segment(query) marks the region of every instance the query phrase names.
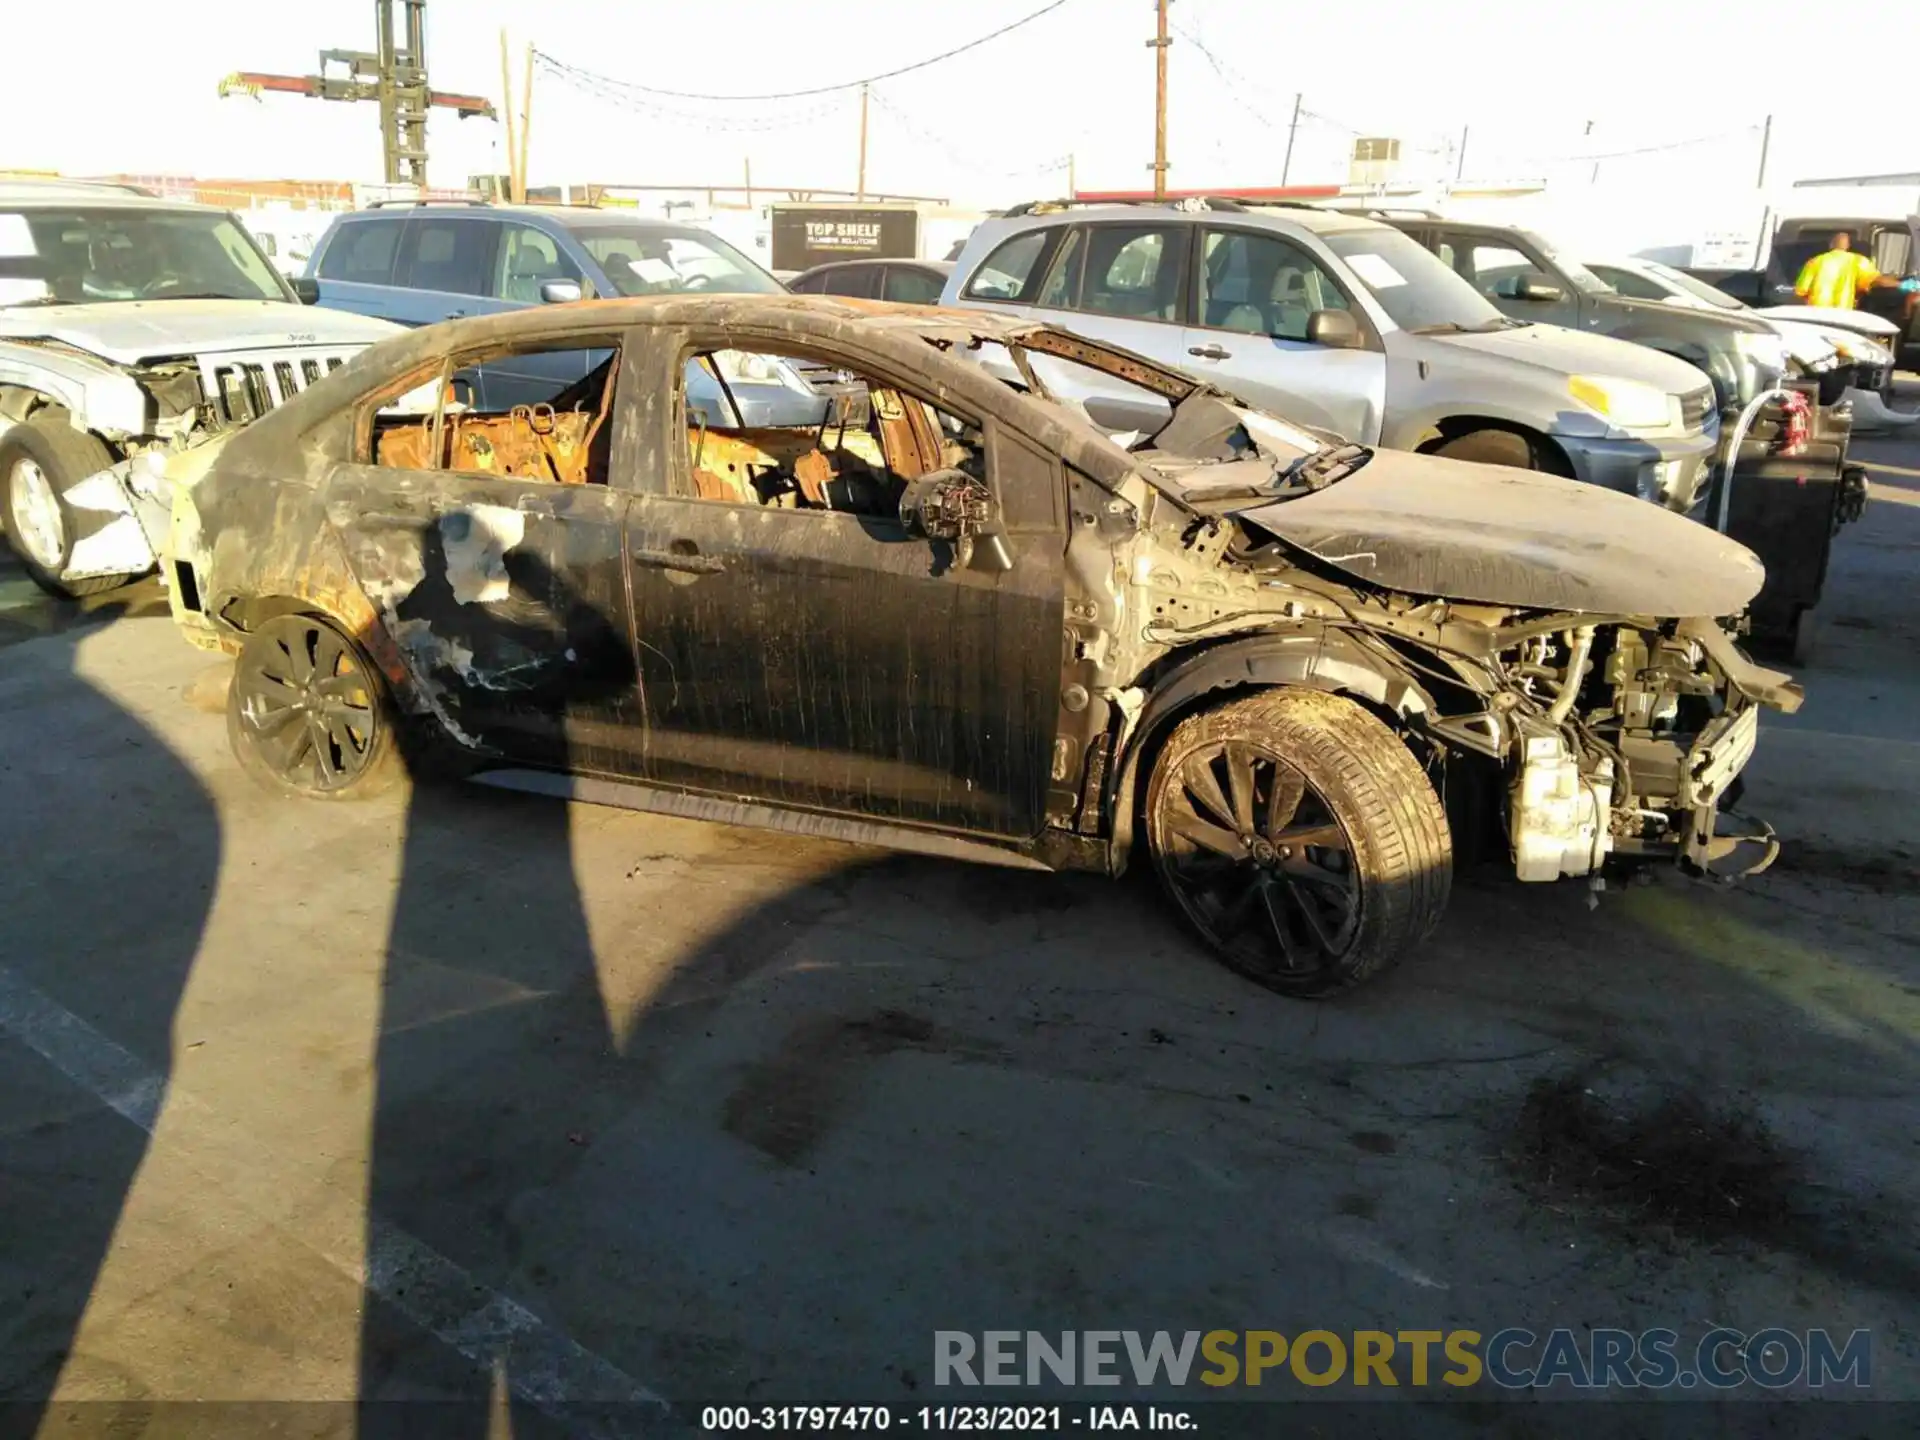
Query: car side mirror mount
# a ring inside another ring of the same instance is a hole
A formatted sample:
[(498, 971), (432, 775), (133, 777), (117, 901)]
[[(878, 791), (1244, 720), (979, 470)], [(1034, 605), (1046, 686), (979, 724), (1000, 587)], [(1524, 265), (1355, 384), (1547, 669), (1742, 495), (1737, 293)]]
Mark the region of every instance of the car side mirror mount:
[(1344, 349), (1362, 347), (1363, 338), (1357, 321), (1351, 312), (1343, 309), (1322, 309), (1313, 312), (1308, 319), (1305, 337), (1309, 343), (1326, 348)]
[(320, 296), (320, 289), (316, 279), (305, 276), (291, 278), (290, 283), (295, 298), (303, 305), (312, 305), (318, 303)]
[(1515, 285), (1514, 297), (1520, 301), (1542, 303), (1558, 302), (1564, 298), (1564, 290), (1543, 280), (1523, 276)]
[(583, 298), (584, 292), (580, 282), (573, 280), (549, 280), (542, 283), (539, 288), (541, 302), (548, 304), (560, 304), (577, 302)]
[(907, 483), (899, 508), (900, 521), (909, 536), (951, 548), (953, 567), (1002, 572), (1012, 569), (1012, 558), (1001, 525), (997, 502), (986, 484), (959, 470), (940, 470)]

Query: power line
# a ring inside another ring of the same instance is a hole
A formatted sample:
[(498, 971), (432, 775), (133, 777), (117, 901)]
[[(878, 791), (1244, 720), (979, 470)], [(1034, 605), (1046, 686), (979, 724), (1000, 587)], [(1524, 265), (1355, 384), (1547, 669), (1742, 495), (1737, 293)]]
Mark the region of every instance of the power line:
[(792, 91), (742, 95), (724, 95), (695, 92), (681, 92), (616, 80), (574, 67), (536, 50), (536, 58), (560, 78), (588, 78), (632, 91), (678, 99), (721, 102), (782, 100), (808, 97), (855, 89), (923, 69), (970, 51), (1027, 25), (1068, 4), (1071, 0), (1053, 0), (1049, 4), (987, 34), (931, 57), (856, 80)]
[(1756, 124), (1697, 137), (1608, 152), (1583, 152), (1546, 156), (1531, 156), (1519, 157), (1522, 163), (1548, 164), (1553, 163), (1599, 161), (1683, 149), (1754, 134), (1762, 128)]
[(1067, 169), (1071, 158), (1066, 153), (1041, 163), (1010, 170), (995, 170), (980, 165), (977, 161), (962, 154), (944, 139), (921, 127), (908, 115), (875, 92), (870, 92), (871, 103), (894, 119), (905, 132), (943, 152), (951, 162), (981, 176), (994, 179), (1016, 179), (1045, 174)]

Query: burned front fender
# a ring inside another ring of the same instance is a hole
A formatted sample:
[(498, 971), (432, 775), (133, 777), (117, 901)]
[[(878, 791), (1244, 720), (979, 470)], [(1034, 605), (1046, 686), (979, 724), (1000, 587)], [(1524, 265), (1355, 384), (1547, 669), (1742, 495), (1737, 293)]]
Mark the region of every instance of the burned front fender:
[(1105, 801), (1112, 827), (1114, 871), (1124, 868), (1130, 843), (1137, 788), (1157, 745), (1177, 720), (1200, 705), (1217, 702), (1225, 691), (1286, 685), (1307, 687), (1349, 696), (1415, 726), (1436, 712), (1432, 697), (1413, 675), (1339, 629), (1322, 625), (1305, 625), (1288, 631), (1221, 643), (1199, 653), (1161, 676), (1121, 737), (1121, 762), (1112, 772), (1111, 790)]

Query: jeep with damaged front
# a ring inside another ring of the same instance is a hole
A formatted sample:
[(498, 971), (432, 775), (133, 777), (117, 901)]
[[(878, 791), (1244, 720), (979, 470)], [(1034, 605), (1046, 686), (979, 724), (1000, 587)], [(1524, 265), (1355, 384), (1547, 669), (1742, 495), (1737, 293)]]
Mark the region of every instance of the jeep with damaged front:
[(44, 588), (62, 597), (99, 593), (153, 570), (166, 534), (171, 498), (167, 467), (182, 453), (257, 416), (399, 328), (386, 322), (306, 308), (233, 215), (210, 207), (164, 201), (116, 185), (0, 183), (0, 525), (29, 574)]
[[(174, 509), (179, 618), (202, 643), (237, 653), (228, 729), (243, 768), (278, 791), (329, 798), (374, 792), (414, 756), (455, 756), (478, 780), (552, 795), (1032, 868), (1121, 871), (1142, 843), (1179, 910), (1231, 966), (1284, 994), (1323, 996), (1370, 978), (1420, 941), (1444, 911), (1456, 852), (1491, 840), (1530, 882), (1661, 862), (1724, 875), (1771, 859), (1771, 832), (1721, 813), (1755, 744), (1759, 709), (1797, 707), (1795, 685), (1745, 659), (1730, 627), (1763, 578), (1751, 554), (1713, 531), (1624, 495), (1538, 473), (1367, 448), (1314, 432), (1139, 357), (1016, 318), (824, 298), (739, 296), (599, 302), (455, 322), (384, 344), (230, 439)], [(685, 374), (727, 352), (774, 355), (856, 376), (866, 395), (806, 426), (767, 426), (688, 412)], [(561, 351), (601, 356), (590, 372), (543, 400), (496, 413), (472, 405), (452, 379), (474, 365)]]

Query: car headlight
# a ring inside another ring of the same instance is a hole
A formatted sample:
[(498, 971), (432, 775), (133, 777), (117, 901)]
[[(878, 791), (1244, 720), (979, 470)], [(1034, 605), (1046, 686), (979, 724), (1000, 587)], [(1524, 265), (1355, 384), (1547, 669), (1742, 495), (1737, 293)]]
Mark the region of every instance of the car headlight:
[(792, 367), (779, 358), (760, 354), (726, 350), (713, 353), (713, 359), (721, 377), (729, 384), (779, 385), (802, 394), (812, 394), (811, 388)]
[(1615, 425), (1625, 429), (1681, 428), (1681, 413), (1678, 398), (1645, 384), (1620, 377), (1575, 374), (1568, 382), (1568, 393), (1577, 401)]
[(1776, 333), (1739, 331), (1735, 335), (1735, 343), (1744, 359), (1771, 384), (1785, 374), (1789, 361), (1789, 353), (1786, 341)]
[(1835, 349), (1842, 359), (1850, 363), (1873, 367), (1892, 365), (1893, 357), (1890, 350), (1876, 342), (1861, 336), (1836, 333), (1831, 338)]

